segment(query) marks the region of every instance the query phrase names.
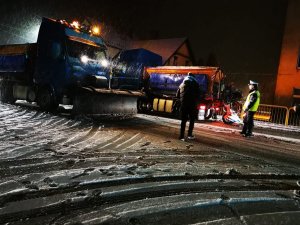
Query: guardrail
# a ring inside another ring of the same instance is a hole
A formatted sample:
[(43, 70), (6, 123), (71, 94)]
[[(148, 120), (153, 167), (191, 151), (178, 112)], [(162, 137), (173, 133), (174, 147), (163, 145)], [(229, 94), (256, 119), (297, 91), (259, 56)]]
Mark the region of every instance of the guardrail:
[[(277, 124), (281, 124), (287, 126), (300, 126), (300, 116), (296, 114), (292, 107), (290, 108), (283, 106), (274, 105), (260, 104), (257, 111), (254, 116), (255, 121), (261, 121), (273, 123)], [(242, 109), (241, 108), (242, 104), (235, 104), (237, 105), (232, 105), (232, 109), (239, 113)], [(218, 114), (218, 115), (222, 115), (223, 114), (223, 110), (222, 108)]]
[(283, 106), (272, 105), (260, 104), (257, 111), (254, 116), (254, 119), (260, 121), (269, 122), (279, 124), (287, 125), (288, 116), (289, 114), (289, 110), (287, 107)]
[(255, 120), (268, 122), (272, 123), (281, 124), (287, 126), (300, 126), (300, 119), (299, 115), (296, 114), (292, 107), (290, 108), (284, 106), (270, 105), (261, 104), (258, 109), (254, 117)]
[(296, 126), (300, 126), (300, 116), (296, 114), (294, 110), (292, 109), (294, 108), (289, 108), (289, 110), (288, 115), (289, 115), (287, 119), (287, 123), (286, 125)]

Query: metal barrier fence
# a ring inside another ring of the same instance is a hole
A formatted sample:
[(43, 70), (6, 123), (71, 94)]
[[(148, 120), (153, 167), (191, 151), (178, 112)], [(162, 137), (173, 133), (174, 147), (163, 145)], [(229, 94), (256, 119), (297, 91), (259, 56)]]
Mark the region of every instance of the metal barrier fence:
[(287, 125), (286, 122), (288, 118), (289, 109), (286, 107), (282, 106), (270, 105), (260, 104), (258, 109), (256, 113), (255, 114), (254, 119), (260, 121), (269, 122), (279, 124)]
[[(300, 126), (300, 116), (296, 114), (293, 108), (289, 108), (284, 106), (270, 105), (264, 104), (260, 104), (258, 109), (256, 113), (255, 114), (254, 119), (257, 121), (261, 121), (273, 123), (277, 124), (281, 124), (287, 126)], [(241, 115), (242, 109), (242, 103), (240, 102), (241, 103), (236, 103), (233, 105), (231, 105), (231, 108), (235, 111), (240, 115)], [(222, 108), (217, 115), (222, 115), (224, 112)]]
[(287, 126), (300, 126), (300, 119), (299, 115), (297, 115), (293, 109), (294, 108), (290, 108), (283, 106), (271, 105), (267, 105), (261, 104), (258, 109), (254, 117), (255, 120), (268, 122), (277, 124), (281, 124)]
[(296, 126), (300, 126), (300, 116), (296, 114), (294, 110), (291, 107), (289, 110), (289, 114), (287, 115), (289, 115), (287, 119), (287, 123), (286, 125)]

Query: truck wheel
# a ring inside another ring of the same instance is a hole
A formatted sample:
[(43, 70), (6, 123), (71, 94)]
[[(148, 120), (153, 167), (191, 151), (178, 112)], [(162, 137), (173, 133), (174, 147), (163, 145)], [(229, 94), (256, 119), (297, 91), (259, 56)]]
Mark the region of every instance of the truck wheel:
[(43, 110), (51, 112), (56, 110), (58, 107), (58, 103), (56, 102), (55, 95), (51, 89), (46, 87), (41, 87), (38, 92), (37, 101), (37, 103), (40, 107)]
[(8, 81), (1, 81), (0, 84), (0, 98), (1, 102), (5, 103), (9, 103), (11, 104), (15, 103), (16, 100), (14, 99), (13, 94), (13, 83)]
[(144, 102), (142, 102), (144, 101), (139, 99), (137, 102), (137, 112), (140, 113), (145, 113), (145, 107), (143, 107)]
[(144, 98), (140, 98), (139, 100), (138, 98), (137, 105), (137, 112), (139, 113), (143, 113), (145, 114), (150, 112), (152, 107), (148, 100)]

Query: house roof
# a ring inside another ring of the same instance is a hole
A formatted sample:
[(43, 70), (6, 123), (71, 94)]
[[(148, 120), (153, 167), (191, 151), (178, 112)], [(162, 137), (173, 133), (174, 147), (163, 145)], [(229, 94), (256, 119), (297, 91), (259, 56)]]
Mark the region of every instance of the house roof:
[(128, 45), (128, 49), (130, 49), (143, 48), (153, 52), (162, 56), (163, 62), (164, 63), (184, 44), (187, 40), (187, 38), (174, 38), (172, 39), (165, 39), (151, 40), (133, 41)]

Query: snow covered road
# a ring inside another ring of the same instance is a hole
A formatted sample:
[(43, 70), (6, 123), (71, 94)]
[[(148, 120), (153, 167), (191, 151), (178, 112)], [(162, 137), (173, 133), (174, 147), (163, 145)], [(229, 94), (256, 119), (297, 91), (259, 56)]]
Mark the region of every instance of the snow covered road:
[[(137, 222), (141, 220), (131, 216), (131, 212), (139, 212), (142, 216), (147, 212), (156, 213), (160, 210), (191, 207), (196, 202), (207, 202), (203, 199), (217, 199), (225, 193), (233, 199), (240, 199), (241, 195), (234, 191), (248, 191), (243, 198), (262, 198), (290, 204), (279, 196), (276, 190), (283, 195), (292, 196), (299, 187), (297, 183), (300, 179), (300, 145), (294, 135), (288, 140), (280, 139), (280, 132), (264, 135), (261, 129), (254, 138), (248, 139), (241, 137), (236, 129), (216, 126), (209, 124), (197, 123), (195, 127), (196, 141), (184, 142), (177, 140), (179, 125), (179, 121), (155, 116), (141, 115), (122, 121), (94, 121), (86, 118), (72, 119), (61, 114), (56, 115), (45, 113), (29, 107), (0, 104), (0, 223), (13, 224), (70, 224), (75, 221), (79, 224), (125, 224), (122, 218), (126, 218), (127, 224), (149, 224)], [(221, 211), (226, 217), (230, 218), (230, 212)], [(299, 205), (296, 206), (289, 211), (299, 211)], [(162, 206), (156, 209), (157, 202), (161, 202)], [(204, 195), (203, 189), (210, 193)], [(206, 221), (202, 219), (189, 222)], [(150, 218), (142, 217), (145, 221)], [(287, 212), (285, 208), (282, 212)]]

